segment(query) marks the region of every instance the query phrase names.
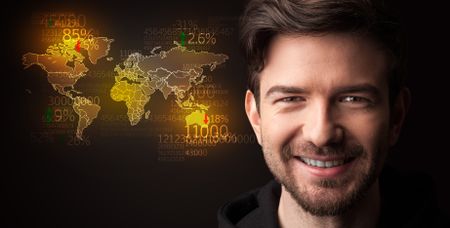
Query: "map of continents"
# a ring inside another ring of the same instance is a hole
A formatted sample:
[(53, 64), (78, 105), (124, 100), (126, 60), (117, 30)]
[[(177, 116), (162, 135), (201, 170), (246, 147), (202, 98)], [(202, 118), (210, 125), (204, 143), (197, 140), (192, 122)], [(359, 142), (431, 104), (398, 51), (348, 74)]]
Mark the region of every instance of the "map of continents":
[[(119, 102), (124, 102), (127, 108), (127, 115), (131, 125), (136, 125), (145, 113), (147, 117), (150, 111), (145, 112), (144, 107), (149, 101), (153, 93), (159, 90), (166, 100), (171, 93), (175, 95), (176, 102), (181, 109), (193, 110), (186, 118), (186, 125), (197, 124), (203, 126), (209, 123), (206, 113), (208, 106), (196, 103), (192, 94), (188, 94), (190, 89), (194, 86), (202, 83), (204, 78), (203, 67), (208, 67), (212, 71), (227, 60), (229, 56), (222, 54), (216, 54), (204, 51), (198, 52), (191, 50), (174, 42), (177, 46), (167, 51), (161, 51), (157, 54), (146, 56), (139, 53), (133, 53), (121, 64), (117, 65), (114, 70), (116, 73), (114, 86), (110, 89), (110, 95), (113, 100)], [(89, 70), (84, 63), (86, 56), (92, 64), (96, 64), (98, 60), (108, 55), (111, 43), (115, 40), (104, 37), (95, 37), (89, 40), (64, 40), (60, 43), (49, 46), (44, 54), (27, 53), (23, 55), (23, 63), (26, 69), (33, 65), (37, 65), (47, 72), (47, 80), (58, 93), (69, 98), (73, 101), (72, 108), (78, 116), (78, 122), (75, 134), (77, 138), (83, 140), (83, 132), (93, 121), (98, 115), (101, 107), (82, 96), (82, 92), (74, 90), (74, 86), (80, 78), (85, 77)], [(87, 52), (80, 52), (83, 48)]]

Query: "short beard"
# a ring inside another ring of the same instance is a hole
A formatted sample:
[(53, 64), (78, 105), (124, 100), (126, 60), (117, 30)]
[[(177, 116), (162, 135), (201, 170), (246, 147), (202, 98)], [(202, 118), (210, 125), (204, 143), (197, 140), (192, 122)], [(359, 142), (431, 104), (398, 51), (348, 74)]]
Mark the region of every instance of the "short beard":
[[(370, 167), (367, 173), (360, 173), (352, 177), (356, 179), (356, 187), (349, 193), (344, 196), (340, 199), (337, 196), (334, 200), (330, 200), (326, 202), (319, 202), (312, 197), (306, 188), (297, 185), (294, 177), (287, 172), (283, 175), (279, 172), (274, 172), (273, 168), (280, 170), (281, 167), (269, 167), (274, 175), (277, 181), (282, 184), (298, 204), (307, 212), (315, 216), (333, 216), (342, 215), (354, 206), (358, 202), (367, 195), (369, 189), (377, 178), (377, 172), (376, 165), (379, 161), (380, 153), (376, 153), (369, 163)], [(363, 161), (368, 161), (368, 154), (361, 145), (357, 144), (348, 145), (347, 148), (342, 148), (339, 150), (335, 147), (319, 148), (314, 145), (307, 143), (299, 144), (299, 148), (303, 151), (324, 155), (329, 155), (338, 154), (350, 157), (356, 156)], [(316, 187), (327, 189), (330, 189), (344, 186), (352, 180), (348, 177), (345, 177), (339, 180), (329, 179), (323, 179), (317, 182)], [(286, 145), (282, 150), (281, 156), (284, 164), (290, 160), (295, 159), (290, 145)]]

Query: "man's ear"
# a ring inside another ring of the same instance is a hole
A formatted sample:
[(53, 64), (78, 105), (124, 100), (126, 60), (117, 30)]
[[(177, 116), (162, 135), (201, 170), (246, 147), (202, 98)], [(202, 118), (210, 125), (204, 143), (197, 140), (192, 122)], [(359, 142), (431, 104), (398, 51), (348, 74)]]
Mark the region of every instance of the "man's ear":
[(254, 131), (256, 135), (259, 144), (261, 145), (261, 128), (260, 123), (261, 117), (260, 119), (260, 114), (258, 111), (255, 98), (253, 93), (249, 90), (247, 90), (245, 98), (245, 108), (247, 116)]
[(411, 96), (410, 91), (408, 88), (405, 87), (401, 89), (401, 90), (395, 101), (391, 115), (392, 121), (391, 119), (390, 138), (390, 146), (393, 146), (397, 141), (399, 137), (401, 129), (403, 125), (407, 112), (408, 112), (411, 100)]

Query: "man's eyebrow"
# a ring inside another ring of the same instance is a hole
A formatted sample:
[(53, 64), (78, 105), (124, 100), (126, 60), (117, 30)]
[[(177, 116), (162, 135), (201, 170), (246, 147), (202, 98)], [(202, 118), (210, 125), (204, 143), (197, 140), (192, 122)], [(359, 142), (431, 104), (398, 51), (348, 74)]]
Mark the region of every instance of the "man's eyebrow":
[[(364, 93), (368, 93), (372, 94), (376, 96), (379, 96), (381, 92), (378, 88), (370, 84), (365, 83), (363, 84), (339, 87), (334, 90), (335, 95), (336, 94), (349, 93), (359, 93), (363, 92)], [(281, 93), (294, 94), (305, 93), (308, 91), (305, 89), (300, 87), (276, 85), (272, 87), (266, 92), (265, 96), (266, 98), (270, 96), (275, 93)]]
[(350, 93), (359, 93), (363, 92), (364, 93), (368, 93), (372, 94), (376, 96), (379, 96), (381, 92), (380, 91), (378, 88), (370, 84), (365, 83), (365, 84), (354, 85), (348, 86), (338, 87), (334, 92), (335, 94)]
[(266, 92), (265, 96), (266, 98), (275, 93), (288, 93), (293, 94), (304, 93), (307, 91), (304, 89), (299, 87), (289, 86), (288, 86), (277, 85), (272, 87)]

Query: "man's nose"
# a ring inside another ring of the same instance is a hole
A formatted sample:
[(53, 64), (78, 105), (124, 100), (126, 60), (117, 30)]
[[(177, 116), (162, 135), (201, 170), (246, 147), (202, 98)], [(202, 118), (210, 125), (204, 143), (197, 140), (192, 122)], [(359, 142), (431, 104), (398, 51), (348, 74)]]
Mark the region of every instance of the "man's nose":
[(310, 142), (319, 147), (327, 146), (327, 145), (339, 143), (343, 138), (343, 130), (341, 126), (339, 126), (336, 114), (333, 112), (332, 107), (324, 102), (323, 103), (315, 105), (308, 110), (308, 114), (303, 126), (303, 136), (305, 140)]

